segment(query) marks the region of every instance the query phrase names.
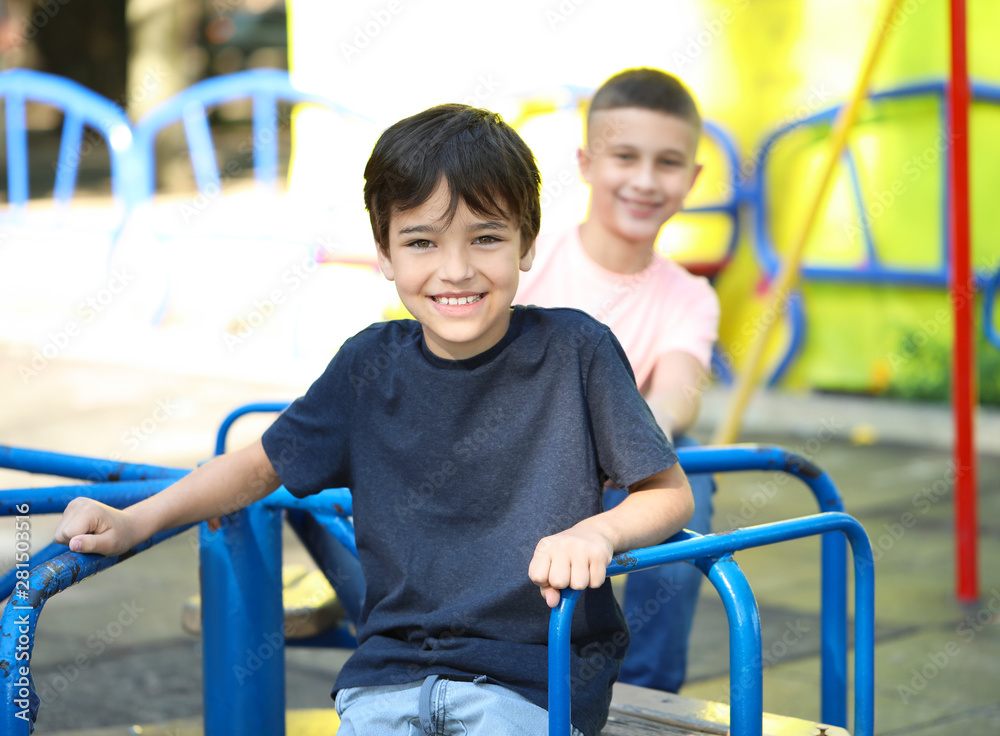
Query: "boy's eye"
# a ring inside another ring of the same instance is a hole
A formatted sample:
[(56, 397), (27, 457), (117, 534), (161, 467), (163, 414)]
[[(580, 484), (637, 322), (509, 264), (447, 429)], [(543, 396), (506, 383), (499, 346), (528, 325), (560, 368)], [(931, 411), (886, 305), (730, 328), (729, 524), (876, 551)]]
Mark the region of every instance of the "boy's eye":
[(491, 235), (483, 235), (474, 239), (473, 242), (475, 244), (489, 244), (501, 242), (499, 238)]
[(660, 165), (668, 167), (672, 167), (683, 166), (683, 162), (679, 160), (675, 159), (660, 159)]
[(626, 161), (630, 161), (635, 159), (635, 155), (631, 153), (622, 152), (615, 155), (619, 160)]
[(428, 249), (434, 245), (429, 240), (422, 239), (407, 242), (405, 247), (408, 247), (420, 250), (421, 249)]

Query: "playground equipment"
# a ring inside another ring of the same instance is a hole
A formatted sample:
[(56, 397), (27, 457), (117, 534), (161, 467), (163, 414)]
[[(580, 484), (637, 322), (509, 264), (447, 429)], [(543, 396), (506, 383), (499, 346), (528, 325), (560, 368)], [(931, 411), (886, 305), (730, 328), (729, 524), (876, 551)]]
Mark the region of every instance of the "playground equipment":
[[(679, 454), (688, 472), (722, 472), (752, 469), (787, 472), (801, 479), (811, 489), (822, 511), (815, 516), (746, 528), (704, 537), (683, 533), (667, 544), (618, 556), (608, 572), (614, 574), (680, 560), (694, 560), (721, 593), (731, 625), (731, 682), (738, 695), (731, 708), (732, 734), (760, 734), (762, 721), (760, 631), (755, 602), (746, 581), (730, 554), (737, 550), (822, 533), (823, 650), (822, 709), (825, 723), (847, 725), (846, 567), (845, 534), (853, 549), (855, 576), (855, 734), (873, 733), (873, 570), (870, 546), (860, 525), (844, 513), (835, 487), (826, 474), (804, 459), (775, 447), (683, 448)], [(351, 496), (346, 489), (331, 489), (305, 499), (296, 499), (282, 488), (263, 501), (233, 515), (217, 532), (200, 531), (206, 733), (284, 732), (284, 680), (281, 636), (268, 643), (276, 650), (249, 681), (239, 681), (237, 663), (246, 650), (260, 644), (268, 632), (282, 632), (280, 530), (283, 516), (288, 511), (313, 513), (351, 551)], [(0, 595), (13, 594), (3, 615), (0, 660), (16, 664), (3, 670), (6, 699), (2, 721), (6, 734), (28, 733), (31, 693), (30, 677), (26, 682), (34, 634), (43, 605), (51, 596), (178, 533), (178, 529), (163, 533), (116, 559), (73, 553), (52, 544), (0, 581)], [(88, 480), (91, 484), (8, 490), (0, 514), (59, 513), (74, 496), (87, 495), (119, 508), (154, 493), (185, 473), (182, 469), (141, 465), (13, 447), (1, 447), (0, 467)], [(568, 733), (569, 682), (563, 675), (568, 664), (567, 632), (577, 594), (568, 590), (552, 616), (550, 630), (550, 734)], [(217, 449), (224, 448), (226, 435), (236, 419), (249, 413), (280, 410), (284, 404), (256, 404), (233, 411), (220, 428)], [(344, 646), (354, 643), (336, 628), (302, 644)]]

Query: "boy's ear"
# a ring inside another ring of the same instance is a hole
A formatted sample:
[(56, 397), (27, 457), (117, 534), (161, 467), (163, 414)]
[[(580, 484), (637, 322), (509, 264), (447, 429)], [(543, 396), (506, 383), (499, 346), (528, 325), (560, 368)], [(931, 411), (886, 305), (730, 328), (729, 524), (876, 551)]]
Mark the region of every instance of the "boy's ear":
[(589, 178), (589, 172), (592, 159), (590, 153), (585, 146), (577, 149), (577, 159), (581, 176), (585, 182), (590, 183)]
[(703, 164), (696, 164), (693, 169), (690, 181), (687, 188), (687, 192), (685, 193), (685, 197), (690, 193), (694, 186), (703, 168)]
[(376, 250), (379, 267), (382, 273), (388, 281), (394, 281), (394, 270), (390, 259), (380, 246), (376, 246)]
[(529, 271), (533, 262), (536, 252), (536, 246), (534, 241), (529, 249), (521, 258), (519, 264), (519, 270), (523, 272)]

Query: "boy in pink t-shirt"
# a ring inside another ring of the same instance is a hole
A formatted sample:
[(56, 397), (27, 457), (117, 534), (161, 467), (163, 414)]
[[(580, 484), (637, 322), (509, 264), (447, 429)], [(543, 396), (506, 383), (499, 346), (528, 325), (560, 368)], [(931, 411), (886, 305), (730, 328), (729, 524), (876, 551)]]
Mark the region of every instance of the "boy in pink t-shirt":
[[(591, 188), (589, 214), (580, 226), (538, 238), (533, 269), (524, 274), (515, 301), (526, 305), (578, 307), (610, 326), (626, 352), (640, 389), (662, 429), (678, 445), (695, 444), (684, 435), (697, 419), (719, 321), (719, 302), (707, 279), (694, 276), (656, 252), (655, 243), (662, 226), (680, 210), (701, 169), (695, 160), (702, 121), (691, 94), (677, 78), (655, 69), (629, 69), (610, 78), (597, 91), (588, 110), (586, 144), (577, 152), (581, 174)], [(686, 675), (687, 645), (702, 575), (690, 565), (680, 563), (628, 576), (624, 610), (633, 639), (619, 680), (677, 693)], [(701, 533), (710, 532), (714, 485), (711, 476), (690, 476), (696, 509), (688, 528)]]

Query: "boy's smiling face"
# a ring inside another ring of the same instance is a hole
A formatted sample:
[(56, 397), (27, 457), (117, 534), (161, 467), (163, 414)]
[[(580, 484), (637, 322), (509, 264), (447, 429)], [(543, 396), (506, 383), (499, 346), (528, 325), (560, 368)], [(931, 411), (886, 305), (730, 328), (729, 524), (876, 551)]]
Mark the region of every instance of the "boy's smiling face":
[(579, 150), (579, 162), (582, 176), (591, 187), (591, 201), (588, 222), (599, 225), (608, 237), (623, 241), (652, 245), (664, 223), (680, 210), (701, 168), (694, 162), (698, 141), (695, 126), (679, 117), (658, 111), (629, 107), (593, 112), (589, 125), (587, 146)]
[(498, 219), (476, 214), (461, 200), (451, 221), (446, 220), (451, 194), (443, 179), (428, 199), (418, 207), (395, 212), (391, 217), (388, 235), (388, 257), (379, 249), (378, 258), (383, 274), (394, 283), (402, 303), (421, 324), (428, 348), (437, 356), (449, 359), (466, 359), (487, 350), (503, 338), (509, 325), (511, 305), (518, 287), (519, 272), (530, 269), (535, 247), (522, 257), (519, 225), (508, 218)]

